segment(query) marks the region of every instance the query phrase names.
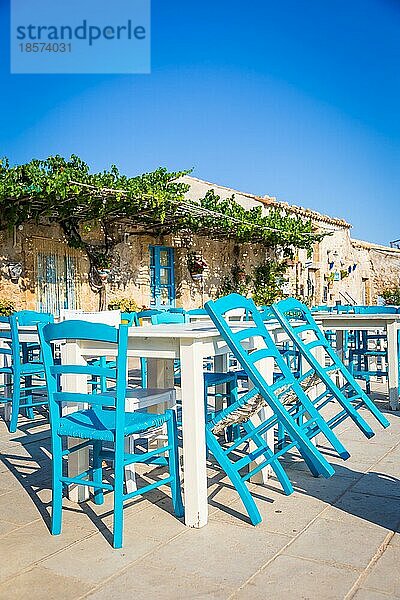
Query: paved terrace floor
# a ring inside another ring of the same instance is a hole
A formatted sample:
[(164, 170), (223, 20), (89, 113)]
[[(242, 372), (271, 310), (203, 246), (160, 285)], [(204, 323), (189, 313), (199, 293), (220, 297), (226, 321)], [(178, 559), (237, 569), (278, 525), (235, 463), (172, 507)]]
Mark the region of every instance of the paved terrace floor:
[[(114, 551), (110, 545), (111, 495), (107, 495), (105, 505), (99, 507), (90, 502), (77, 506), (65, 500), (62, 535), (54, 537), (49, 534), (50, 467), (48, 427), (43, 419), (34, 422), (22, 421), (17, 434), (10, 435), (1, 419), (0, 426), (0, 598), (10, 600), (17, 598), (70, 600), (85, 598), (94, 600), (135, 598), (186, 599), (333, 599), (382, 600), (400, 597), (400, 413), (387, 413), (392, 425), (386, 432), (376, 426), (377, 435), (369, 442), (348, 421), (341, 426), (340, 436), (352, 455), (345, 463), (331, 456), (337, 474), (329, 480), (314, 479), (294, 454), (285, 464), (297, 491), (290, 497), (284, 497), (273, 478), (268, 486), (251, 486), (263, 516), (263, 522), (257, 528), (250, 525), (236, 493), (226, 479), (210, 464), (210, 520), (208, 526), (198, 530), (188, 529), (171, 514), (171, 504), (163, 489), (131, 502), (125, 511), (124, 548)], [(378, 403), (383, 409), (387, 404), (387, 397), (376, 393)], [(144, 479), (160, 476), (154, 471), (142, 474)]]

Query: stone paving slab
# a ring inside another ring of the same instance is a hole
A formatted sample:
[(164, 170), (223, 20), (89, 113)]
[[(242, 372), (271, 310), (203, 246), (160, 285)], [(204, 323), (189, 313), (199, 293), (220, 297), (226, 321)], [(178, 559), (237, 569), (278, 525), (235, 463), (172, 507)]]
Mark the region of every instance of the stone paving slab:
[[(62, 535), (50, 536), (50, 443), (47, 423), (43, 416), (32, 423), (23, 419), (17, 433), (10, 435), (0, 418), (0, 599), (71, 600), (89, 598), (94, 600), (143, 599), (236, 599), (307, 600), (333, 599), (382, 600), (400, 597), (400, 413), (386, 413), (392, 426), (386, 431), (367, 416), (377, 435), (367, 441), (350, 421), (343, 422), (337, 432), (352, 456), (345, 462), (336, 456), (321, 438), (321, 447), (336, 470), (335, 477), (314, 479), (298, 455), (285, 456), (284, 464), (295, 488), (293, 496), (285, 496), (274, 477), (264, 486), (249, 484), (264, 520), (256, 529), (251, 525), (235, 490), (215, 465), (209, 467), (209, 524), (200, 530), (187, 529), (172, 513), (170, 491), (164, 488), (128, 503), (125, 511), (124, 548), (114, 551), (111, 545), (112, 495), (107, 493), (104, 505), (98, 506), (89, 501), (80, 505), (64, 500)], [(388, 404), (381, 392), (379, 397), (381, 409)]]

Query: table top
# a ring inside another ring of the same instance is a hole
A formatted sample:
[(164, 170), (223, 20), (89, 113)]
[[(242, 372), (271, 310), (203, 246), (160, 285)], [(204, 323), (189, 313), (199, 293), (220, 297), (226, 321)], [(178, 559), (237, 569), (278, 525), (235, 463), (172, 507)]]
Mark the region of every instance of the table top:
[[(204, 339), (220, 337), (220, 333), (210, 319), (195, 321), (189, 323), (167, 324), (152, 325), (148, 324), (129, 328), (129, 338), (164, 338), (187, 339)], [(363, 314), (345, 313), (341, 314), (325, 313), (320, 312), (313, 315), (316, 321), (324, 326), (342, 325), (347, 328), (349, 325), (360, 326), (371, 324), (375, 327), (379, 325), (384, 325), (389, 322), (395, 322), (400, 323), (400, 314), (383, 313), (381, 314)], [(230, 324), (233, 331), (237, 331), (241, 329), (254, 326), (252, 321), (232, 321)], [(282, 328), (277, 321), (266, 322), (267, 329), (271, 332)], [(19, 329), (29, 335), (30, 334), (37, 334), (37, 330), (36, 326), (24, 326)], [(0, 323), (0, 331), (9, 329), (8, 323)]]
[(389, 322), (396, 322), (400, 323), (400, 313), (395, 313), (363, 314), (345, 313), (339, 314), (318, 312), (313, 315), (316, 320), (327, 324), (332, 323), (362, 323), (385, 324)]

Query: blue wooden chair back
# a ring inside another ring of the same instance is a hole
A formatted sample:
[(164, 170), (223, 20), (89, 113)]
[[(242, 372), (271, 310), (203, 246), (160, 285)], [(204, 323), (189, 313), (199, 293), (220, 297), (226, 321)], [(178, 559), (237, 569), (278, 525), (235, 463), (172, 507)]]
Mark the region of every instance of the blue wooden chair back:
[[(123, 435), (123, 418), (125, 407), (125, 398), (127, 375), (127, 351), (128, 325), (121, 325), (118, 329), (109, 325), (73, 320), (54, 324), (39, 324), (38, 328), (44, 360), (49, 402), (50, 420), (52, 435), (57, 431), (60, 418), (62, 405), (70, 403), (85, 403), (90, 407), (111, 408), (116, 409), (116, 435)], [(103, 363), (85, 364), (54, 364), (52, 343), (71, 340), (93, 341), (110, 344), (110, 350), (117, 354), (116, 367), (103, 366)], [(96, 377), (107, 379), (115, 386), (115, 393), (108, 395), (100, 393), (94, 394), (89, 391), (87, 393), (62, 391), (61, 384), (61, 377), (70, 375), (86, 376), (90, 380)]]
[(129, 326), (139, 326), (138, 313), (134, 312), (130, 312), (132, 313), (121, 313), (121, 322), (122, 324), (126, 324)]
[(333, 308), (332, 306), (320, 305), (319, 306), (315, 306), (311, 308), (311, 312), (332, 312)]
[(395, 306), (390, 306), (386, 305), (384, 306), (355, 306), (355, 310), (356, 314), (397, 314), (399, 311), (399, 307)]
[(355, 306), (353, 305), (336, 305), (335, 307), (334, 305), (332, 312), (335, 312), (339, 314), (351, 314), (356, 312), (355, 310)]
[(184, 308), (180, 307), (172, 307), (174, 308), (169, 308), (167, 312), (172, 313), (176, 313), (185, 314), (186, 312), (186, 310)]
[(189, 317), (187, 314), (179, 313), (164, 312), (157, 314), (151, 316), (151, 322), (153, 325), (162, 324), (174, 324), (185, 323), (189, 322)]
[(156, 309), (148, 309), (140, 311), (137, 314), (137, 318), (140, 320), (142, 318), (150, 317), (156, 314), (159, 314), (165, 311), (163, 311)]
[(54, 322), (54, 316), (50, 313), (44, 313), (36, 311), (26, 310), (21, 310), (23, 311), (18, 311), (13, 314), (13, 317), (16, 317), (19, 325), (24, 326), (35, 325), (39, 323), (50, 323)]
[[(206, 303), (205, 308), (233, 354), (238, 360), (252, 382), (255, 390), (259, 392), (273, 411), (276, 418), (284, 427), (301, 452), (311, 471), (328, 477), (333, 474), (334, 470), (311, 442), (306, 432), (310, 424), (305, 422), (300, 428), (280, 399), (284, 392), (293, 391), (304, 414), (307, 413), (314, 424), (313, 433), (322, 431), (332, 445), (340, 455), (347, 458), (349, 454), (329, 428), (313, 405), (296, 379), (277, 348), (264, 323), (261, 315), (252, 300), (236, 294), (232, 294), (214, 302), (210, 301)], [(244, 328), (229, 322), (229, 312), (240, 308), (247, 310), (250, 317), (250, 324)], [(276, 375), (274, 383), (268, 384), (260, 370), (260, 361), (272, 359)], [(255, 341), (257, 349), (252, 351), (249, 347)], [(244, 401), (242, 396), (239, 402)]]
[(187, 314), (190, 316), (203, 316), (207, 315), (207, 311), (203, 308), (199, 308), (197, 309), (192, 309), (187, 311)]
[[(342, 406), (343, 410), (331, 423), (331, 427), (339, 424), (344, 418), (351, 417), (367, 437), (372, 437), (373, 431), (366, 421), (361, 416), (357, 410), (362, 406), (367, 407), (382, 426), (387, 427), (389, 422), (364, 392), (336, 353), (315, 321), (308, 307), (294, 298), (288, 298), (277, 303), (272, 306), (274, 313), (291, 340), (295, 343), (306, 361), (324, 383), (326, 387)], [(339, 372), (345, 381), (346, 396), (335, 380)], [(321, 350), (323, 357), (316, 357), (317, 348)], [(309, 334), (306, 340), (304, 334)]]

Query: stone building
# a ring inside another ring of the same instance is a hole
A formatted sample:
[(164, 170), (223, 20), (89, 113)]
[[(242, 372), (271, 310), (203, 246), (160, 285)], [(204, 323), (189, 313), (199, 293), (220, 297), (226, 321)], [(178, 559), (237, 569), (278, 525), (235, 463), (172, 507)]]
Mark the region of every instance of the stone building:
[[(207, 299), (217, 297), (233, 279), (232, 266), (245, 275), (250, 274), (255, 266), (263, 264), (271, 252), (260, 244), (239, 244), (231, 239), (215, 240), (194, 235), (181, 235), (155, 236), (140, 232), (132, 225), (120, 222), (117, 227), (119, 243), (114, 250), (111, 268), (107, 274), (106, 293), (108, 301), (117, 298), (134, 298), (138, 306), (176, 305), (191, 308), (202, 306)], [(280, 202), (270, 197), (259, 197), (207, 182), (186, 175), (182, 180), (191, 186), (187, 196), (194, 200), (204, 197), (209, 188), (224, 199), (234, 195), (236, 201), (246, 208), (260, 205), (265, 213), (272, 207), (312, 220), (315, 230), (327, 233), (321, 242), (315, 244), (312, 258), (300, 249), (288, 264), (283, 293), (304, 298), (311, 304), (359, 303), (374, 304), (385, 288), (400, 284), (400, 250), (351, 239), (351, 225), (340, 219), (322, 215), (314, 211)], [(94, 291), (89, 279), (89, 261), (84, 252), (70, 248), (57, 225), (27, 223), (11, 232), (1, 232), (0, 237), (0, 300), (12, 300), (19, 309), (23, 308), (47, 310), (56, 313), (63, 307), (97, 310), (99, 306), (99, 294)], [(202, 277), (190, 271), (189, 265), (200, 261), (205, 267)], [(94, 229), (88, 234), (95, 243), (98, 232)]]

